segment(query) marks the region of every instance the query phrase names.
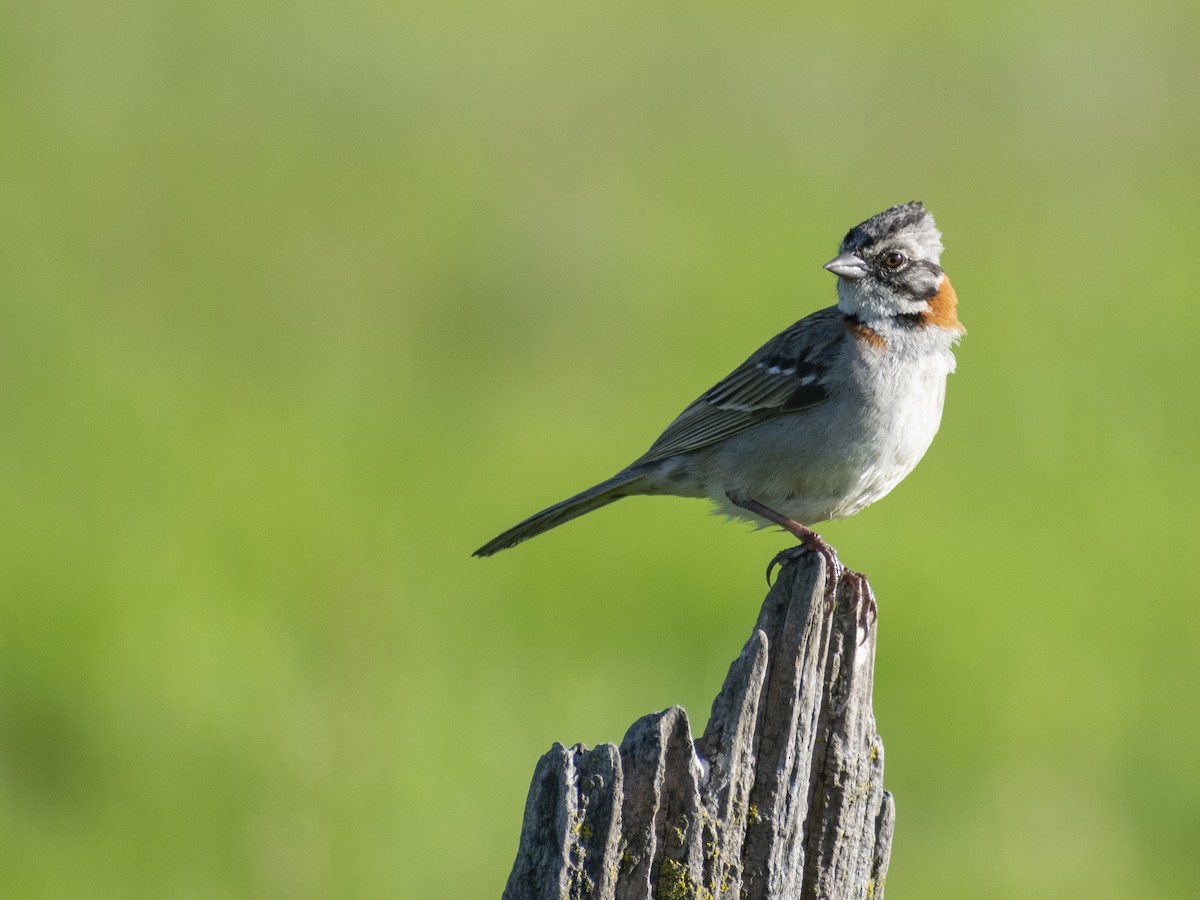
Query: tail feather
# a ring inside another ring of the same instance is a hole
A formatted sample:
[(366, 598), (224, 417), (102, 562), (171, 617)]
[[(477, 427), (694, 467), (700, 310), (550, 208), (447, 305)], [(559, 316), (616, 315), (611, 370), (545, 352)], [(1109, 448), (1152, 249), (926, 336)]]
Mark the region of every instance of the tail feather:
[(641, 473), (636, 471), (625, 471), (603, 482), (534, 514), (482, 546), (471, 555), (478, 557), (487, 557), (623, 497), (648, 492), (644, 483), (639, 484), (642, 478)]

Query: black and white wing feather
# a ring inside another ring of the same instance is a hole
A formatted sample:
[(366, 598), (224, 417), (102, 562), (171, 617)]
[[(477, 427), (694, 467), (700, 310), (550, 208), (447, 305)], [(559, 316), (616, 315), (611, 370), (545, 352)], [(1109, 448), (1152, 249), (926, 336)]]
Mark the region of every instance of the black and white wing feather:
[(776, 417), (815, 407), (828, 397), (826, 378), (828, 367), (840, 355), (838, 342), (849, 340), (844, 315), (834, 307), (813, 313), (776, 336), (736, 369), (685, 409), (667, 428), (646, 453), (631, 465), (630, 469), (709, 446)]

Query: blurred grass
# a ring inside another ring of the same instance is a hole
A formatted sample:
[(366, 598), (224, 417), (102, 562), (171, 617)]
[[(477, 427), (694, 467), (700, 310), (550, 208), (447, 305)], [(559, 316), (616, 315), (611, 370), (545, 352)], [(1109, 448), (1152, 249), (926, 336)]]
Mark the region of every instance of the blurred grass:
[(870, 573), (882, 606), (876, 706), (900, 813), (888, 897), (1187, 896), (1200, 817), (1200, 776), (1189, 755), (1200, 729), (1186, 705), (1197, 681), (1197, 438), (1194, 267), (1200, 138), (1200, 10), (1185, 2), (820, 7), (691, 5), (260, 3), (172, 7), (129, 0), (109, 5), (8, 3), (0, 11), (0, 291), (0, 596), (0, 879), (8, 896), (298, 897), (495, 896), (508, 872), (531, 767), (552, 740), (615, 741), (639, 714), (682, 702), (698, 727), (758, 608), (762, 568), (783, 539), (706, 517), (697, 502), (632, 499), (487, 563), (466, 555), (519, 517), (607, 475), (637, 455), (682, 406), (782, 326), (831, 301), (833, 281), (819, 269), (847, 227), (892, 203), (920, 197), (937, 214), (968, 329), (941, 434), (924, 464), (891, 498), (856, 519), (824, 528), (849, 565)]

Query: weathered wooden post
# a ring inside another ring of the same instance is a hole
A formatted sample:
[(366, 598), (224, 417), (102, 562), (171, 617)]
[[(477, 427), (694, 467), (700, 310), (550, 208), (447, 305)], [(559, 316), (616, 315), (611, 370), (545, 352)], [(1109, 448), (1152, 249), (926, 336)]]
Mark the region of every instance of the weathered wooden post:
[(631, 726), (620, 745), (553, 747), (537, 762), (526, 805), (517, 855), (503, 900), (710, 898), (781, 900), (785, 898), (882, 898), (893, 828), (895, 804), (883, 787), (883, 746), (875, 730), (871, 698), (876, 633), (873, 597), (864, 577), (841, 570), (831, 573), (821, 555), (808, 552), (786, 565), (765, 600), (753, 631), (715, 699), (705, 734), (694, 742), (685, 710), (677, 707), (643, 717)]

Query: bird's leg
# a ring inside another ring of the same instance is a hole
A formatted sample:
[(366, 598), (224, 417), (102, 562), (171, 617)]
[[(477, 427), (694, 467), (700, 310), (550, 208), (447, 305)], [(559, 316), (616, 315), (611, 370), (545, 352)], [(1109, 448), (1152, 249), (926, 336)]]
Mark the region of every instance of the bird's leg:
[(785, 549), (777, 554), (768, 566), (766, 577), (769, 585), (775, 569), (806, 551), (820, 554), (826, 562), (828, 583), (831, 587), (835, 585), (843, 569), (832, 547), (813, 530), (781, 514), (757, 501), (733, 492), (726, 492), (726, 496), (733, 504), (749, 511), (779, 526), (800, 539), (800, 546)]

